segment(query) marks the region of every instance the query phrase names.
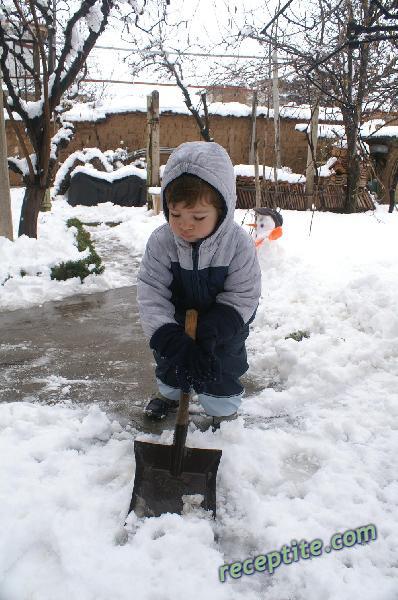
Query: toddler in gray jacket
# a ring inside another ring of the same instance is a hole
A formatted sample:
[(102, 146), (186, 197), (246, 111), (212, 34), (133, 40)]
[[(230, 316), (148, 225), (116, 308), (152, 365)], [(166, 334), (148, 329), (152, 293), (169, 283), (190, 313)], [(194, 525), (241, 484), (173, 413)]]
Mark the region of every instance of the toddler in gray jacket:
[[(233, 220), (236, 201), (236, 185), (233, 165), (226, 151), (215, 142), (188, 142), (179, 146), (171, 155), (166, 165), (162, 180), (162, 203), (167, 223), (156, 229), (149, 238), (138, 276), (138, 300), (141, 322), (156, 361), (156, 375), (159, 394), (149, 402), (144, 412), (151, 418), (160, 419), (177, 406), (181, 390), (194, 389), (206, 413), (215, 418), (230, 417), (236, 413), (244, 391), (239, 379), (248, 368), (245, 342), (258, 305), (261, 288), (261, 275), (253, 239)], [(185, 311), (194, 307), (199, 313), (196, 342), (184, 332)]]

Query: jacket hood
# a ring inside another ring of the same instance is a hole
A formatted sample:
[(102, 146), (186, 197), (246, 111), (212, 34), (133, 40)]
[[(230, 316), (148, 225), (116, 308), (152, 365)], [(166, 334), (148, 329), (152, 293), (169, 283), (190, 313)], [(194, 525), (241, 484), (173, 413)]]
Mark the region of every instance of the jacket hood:
[(164, 170), (161, 188), (161, 196), (165, 218), (169, 221), (169, 213), (165, 198), (164, 190), (170, 182), (185, 173), (198, 176), (217, 190), (221, 195), (225, 203), (225, 217), (216, 230), (208, 239), (216, 237), (233, 223), (236, 203), (236, 182), (234, 170), (230, 157), (224, 148), (215, 142), (186, 142), (177, 147), (170, 156)]

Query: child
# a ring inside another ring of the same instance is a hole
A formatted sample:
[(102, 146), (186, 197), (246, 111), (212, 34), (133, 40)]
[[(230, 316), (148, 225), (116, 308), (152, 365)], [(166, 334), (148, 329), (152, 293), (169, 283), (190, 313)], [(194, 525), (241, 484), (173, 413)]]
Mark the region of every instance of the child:
[[(161, 419), (178, 406), (180, 391), (193, 387), (206, 413), (213, 418), (232, 417), (236, 414), (244, 391), (239, 379), (248, 369), (245, 342), (258, 305), (261, 287), (261, 275), (253, 239), (234, 220), (236, 197), (236, 185), (233, 165), (226, 151), (215, 142), (188, 142), (181, 145), (172, 153), (166, 165), (162, 181), (162, 196), (164, 215), (168, 222), (155, 230), (149, 238), (138, 276), (138, 302), (142, 326), (153, 351), (157, 366), (155, 371), (160, 394), (150, 401), (145, 410), (146, 415), (154, 419)], [(199, 312), (196, 342), (184, 333), (185, 311), (193, 307)]]

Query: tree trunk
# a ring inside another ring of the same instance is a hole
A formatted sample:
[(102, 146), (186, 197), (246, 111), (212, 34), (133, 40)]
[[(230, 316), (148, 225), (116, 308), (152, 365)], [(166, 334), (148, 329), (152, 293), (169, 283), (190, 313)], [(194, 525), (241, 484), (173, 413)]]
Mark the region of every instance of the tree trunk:
[(356, 212), (358, 204), (358, 190), (360, 175), (360, 157), (358, 152), (357, 139), (357, 125), (351, 118), (350, 121), (346, 126), (347, 148), (347, 178), (346, 197), (344, 209), (344, 213), (351, 213)]
[(319, 109), (319, 94), (314, 103), (311, 113), (310, 131), (308, 139), (306, 174), (305, 195), (306, 193), (306, 205), (307, 209), (312, 209), (314, 204), (314, 189), (316, 166), (318, 135)]
[(10, 192), (9, 175), (7, 157), (7, 144), (5, 127), (3, 101), (3, 94), (2, 87), (3, 83), (1, 67), (0, 65), (0, 236), (4, 236), (13, 242), (13, 229)]
[(398, 178), (396, 184), (397, 185), (393, 185), (390, 190), (390, 197), (389, 208), (388, 212), (391, 213), (393, 212), (396, 204), (396, 200), (398, 196)]
[(37, 222), (40, 209), (46, 190), (37, 183), (36, 184), (28, 183), (26, 188), (22, 206), (19, 227), (18, 236), (25, 235), (32, 238), (37, 238)]

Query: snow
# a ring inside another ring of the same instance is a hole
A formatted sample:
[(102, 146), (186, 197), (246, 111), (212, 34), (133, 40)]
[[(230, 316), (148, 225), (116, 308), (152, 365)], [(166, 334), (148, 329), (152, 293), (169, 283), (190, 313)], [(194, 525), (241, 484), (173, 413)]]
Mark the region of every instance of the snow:
[(71, 173), (72, 178), (76, 173), (84, 173), (98, 179), (102, 179), (111, 182), (121, 179), (128, 176), (134, 175), (141, 178), (146, 180), (146, 170), (137, 168), (133, 165), (127, 165), (120, 168), (114, 171), (110, 172), (103, 172), (96, 170), (93, 165), (89, 165), (76, 167)]
[(36, 101), (30, 101), (26, 102), (21, 97), (19, 100), (22, 107), (27, 114), (29, 119), (33, 119), (41, 115), (43, 111), (44, 101), (42, 98)]
[(101, 10), (101, 5), (98, 1), (96, 4), (92, 5), (88, 13), (86, 18), (86, 22), (90, 30), (91, 30), (97, 33), (100, 31), (101, 26), (104, 19), (104, 16)]
[(362, 137), (367, 138), (386, 138), (390, 137), (394, 138), (398, 138), (398, 125), (389, 125), (385, 120), (379, 119), (375, 119), (368, 121), (361, 126), (361, 133)]
[[(109, 175), (108, 181), (113, 181), (119, 178), (131, 175), (136, 175), (141, 178), (146, 179), (146, 170), (137, 168), (133, 165), (129, 165), (125, 167), (120, 167), (117, 171), (113, 172), (113, 164), (117, 167), (121, 158), (125, 159), (126, 152), (122, 149), (110, 150), (103, 152), (99, 149), (95, 148), (87, 148), (76, 151), (69, 155), (59, 168), (56, 174), (54, 185), (54, 195), (58, 194), (61, 186), (65, 178), (74, 165), (78, 162), (86, 163), (85, 171), (91, 175), (100, 178), (102, 173), (96, 169), (89, 163), (95, 159), (99, 160), (106, 171)], [(77, 172), (76, 167), (71, 173)], [(103, 172), (102, 178), (105, 178)]]
[[(398, 536), (396, 458), (398, 450), (398, 318), (396, 307), (398, 276), (395, 254), (397, 213), (388, 214), (382, 205), (374, 212), (351, 215), (315, 213), (307, 212), (283, 211), (283, 237), (258, 249), (263, 276), (262, 297), (248, 344), (250, 373), (265, 389), (243, 400), (242, 411), (247, 417), (224, 423), (218, 432), (201, 432), (191, 423), (187, 443), (193, 447), (220, 448), (223, 452), (217, 480), (217, 518), (214, 522), (199, 509), (144, 521), (131, 514), (126, 529), (129, 537), (122, 539), (124, 517), (131, 495), (134, 470), (133, 440), (139, 432), (125, 428), (94, 405), (76, 406), (65, 401), (53, 406), (40, 405), (32, 398), (0, 404), (0, 596), (6, 600), (128, 600), (133, 597), (142, 600), (285, 600), (351, 600), (395, 600), (398, 585), (397, 544)], [(15, 241), (13, 252), (1, 237), (2, 269), (17, 272), (30, 258), (32, 272), (39, 266), (43, 270), (60, 253), (77, 252), (63, 223), (71, 216), (103, 223), (97, 235), (118, 241), (130, 257), (139, 257), (152, 230), (165, 220), (141, 208), (104, 206), (71, 208), (59, 197), (51, 214), (40, 214), (38, 241)], [(217, 570), (224, 564), (269, 552), (293, 541), (321, 539), (326, 546), (333, 534), (372, 523), (377, 527), (377, 540), (279, 567), (273, 575), (258, 573), (220, 584)], [(125, 280), (109, 272), (65, 291), (59, 281), (52, 286), (45, 276), (18, 279), (19, 293), (0, 285), (0, 307), (10, 309), (9, 296), (20, 306), (29, 306), (69, 294), (127, 285)], [(253, 222), (251, 212), (236, 211), (236, 222)], [(173, 431), (165, 430), (160, 437), (150, 436), (164, 443), (171, 443)], [(22, 192), (13, 190), (13, 210), (16, 217)], [(122, 221), (118, 227), (107, 228), (105, 221)], [(299, 342), (291, 335), (300, 331), (307, 335)]]
[[(73, 122), (82, 121), (100, 121), (105, 119), (107, 115), (120, 113), (135, 112), (147, 112), (147, 98), (155, 89), (159, 92), (160, 113), (191, 114), (185, 104), (181, 90), (175, 85), (148, 84), (132, 82), (130, 85), (113, 83), (108, 85), (104, 93), (104, 98), (95, 102), (81, 103), (75, 103), (71, 109), (63, 114), (66, 119)], [(249, 117), (252, 111), (251, 107), (245, 104), (237, 102), (215, 102), (207, 104), (209, 115), (222, 116)], [(280, 118), (306, 120), (311, 118), (311, 108), (306, 105), (299, 106), (290, 103), (280, 109)], [(336, 108), (327, 108), (321, 107), (319, 119), (337, 121), (341, 120), (341, 114)], [(193, 106), (198, 106), (200, 101), (199, 95), (204, 89), (193, 86), (187, 86)], [(273, 118), (273, 110), (263, 106), (257, 106), (257, 116)], [(203, 115), (203, 107), (198, 112)]]
[(209, 104), (208, 108), (209, 114), (224, 116), (247, 117), (251, 115), (251, 108), (244, 104), (237, 102), (215, 102)]
[[(280, 117), (294, 119), (310, 121), (314, 110), (308, 105), (296, 105), (295, 103), (291, 102), (280, 108)], [(338, 108), (330, 107), (320, 107), (319, 112), (319, 119), (322, 121), (342, 121), (342, 113)]]
[[(292, 183), (301, 183), (305, 182), (305, 176), (301, 174), (292, 173), (289, 168), (282, 168), (277, 170), (277, 177), (278, 181), (282, 181)], [(239, 164), (234, 166), (235, 176), (255, 177), (255, 169), (254, 165)], [(274, 181), (274, 171), (273, 167), (265, 166), (264, 171), (264, 175), (265, 179), (269, 180)], [(259, 164), (259, 176), (263, 178), (263, 166)]]
[[(334, 125), (326, 124), (319, 124), (318, 127), (318, 137), (331, 139), (338, 138), (343, 138), (345, 135), (345, 129), (343, 125), (333, 124)], [(309, 123), (300, 123), (295, 126), (295, 130), (305, 133), (309, 133), (311, 127)]]
[[(13, 157), (9, 157), (8, 160), (15, 164), (18, 169), (19, 169), (23, 176), (28, 176), (29, 174), (29, 167), (28, 162), (26, 158), (21, 159)], [(37, 155), (35, 154), (31, 154), (29, 155), (34, 172), (36, 171), (37, 161)]]
[(61, 126), (51, 139), (50, 152), (50, 157), (55, 160), (57, 159), (58, 149), (63, 142), (68, 143), (72, 138), (74, 134), (74, 127), (72, 123), (63, 121)]
[(321, 177), (329, 177), (334, 174), (334, 170), (333, 167), (337, 161), (337, 157), (330, 157), (325, 164), (321, 165), (318, 169), (318, 175)]
[[(389, 125), (384, 119), (375, 119), (364, 122), (359, 129), (362, 139), (374, 138), (384, 138), (393, 137), (398, 138), (398, 125)], [(318, 127), (318, 137), (331, 139), (335, 138), (345, 140), (345, 129), (343, 125), (333, 124), (320, 124)], [(307, 123), (300, 123), (295, 126), (295, 130), (305, 133), (309, 131), (310, 125)]]

